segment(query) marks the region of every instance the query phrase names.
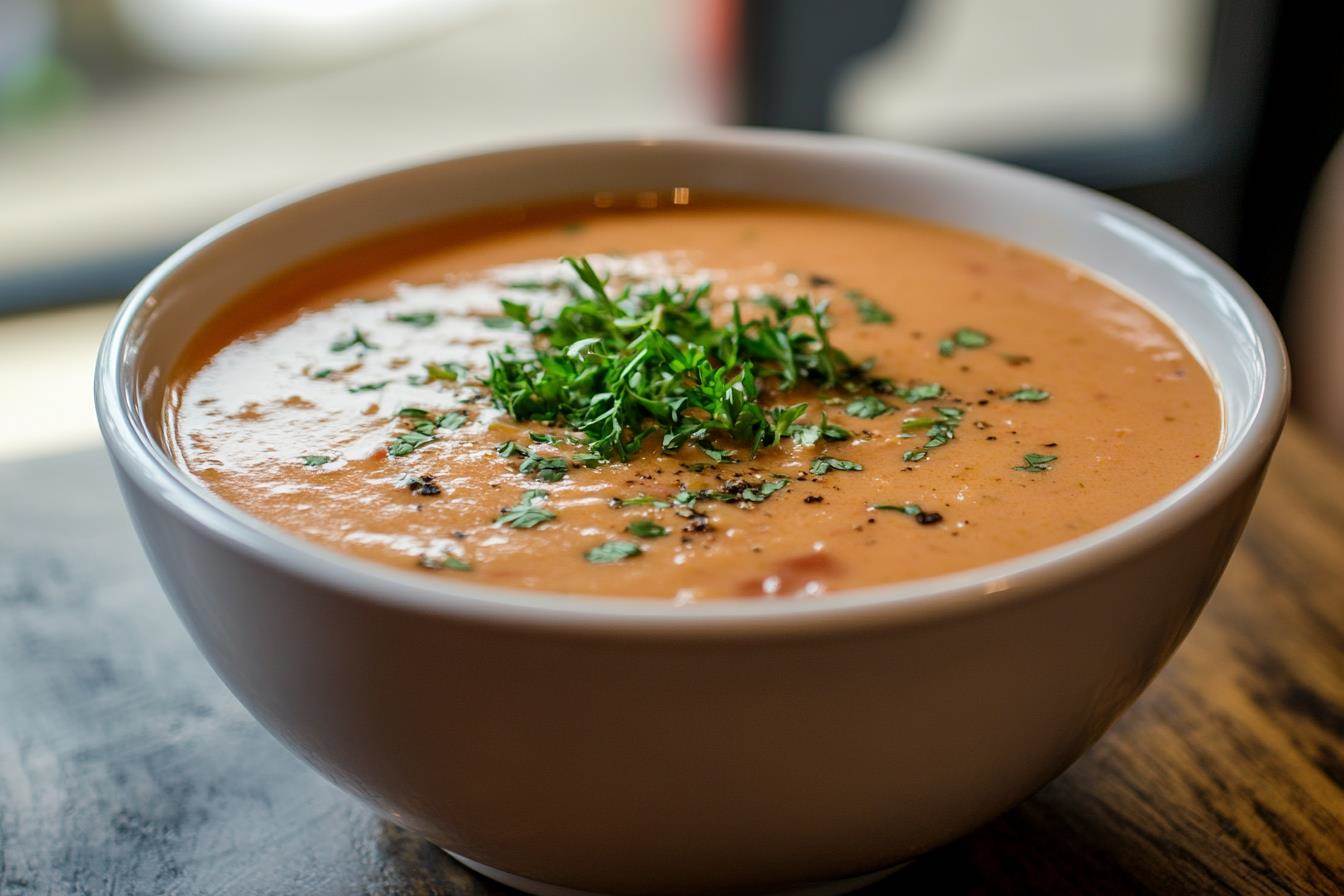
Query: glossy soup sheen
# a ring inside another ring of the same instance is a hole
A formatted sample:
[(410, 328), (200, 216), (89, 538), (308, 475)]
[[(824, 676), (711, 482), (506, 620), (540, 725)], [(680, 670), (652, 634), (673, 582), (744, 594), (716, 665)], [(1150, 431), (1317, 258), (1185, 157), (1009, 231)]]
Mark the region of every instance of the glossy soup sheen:
[[(241, 297), (196, 336), (173, 375), (164, 421), (165, 437), (178, 462), (216, 494), (258, 518), (339, 551), (449, 580), (567, 593), (666, 598), (686, 602), (733, 596), (809, 596), (967, 569), (1051, 546), (1115, 521), (1168, 494), (1207, 463), (1220, 441), (1220, 405), (1209, 376), (1170, 327), (1141, 305), (1067, 264), (986, 238), (909, 219), (836, 208), (719, 199), (672, 205), (664, 195), (654, 209), (609, 200), (491, 213), (386, 237), (306, 264)], [(552, 309), (566, 301), (564, 289), (536, 288), (570, 275), (561, 256), (587, 256), (612, 285), (707, 281), (717, 321), (736, 299), (750, 316), (761, 293), (827, 300), (833, 342), (898, 388), (764, 396), (763, 404), (810, 403), (802, 422), (816, 422), (822, 410), (850, 439), (797, 439), (717, 463), (694, 444), (666, 454), (652, 435), (632, 461), (583, 466), (569, 429), (510, 419), (479, 380), (504, 342), (528, 352), (530, 334), (500, 316), (500, 298)], [(428, 413), (430, 438), (399, 457), (388, 450), (425, 417), (397, 416), (406, 407)], [(530, 504), (554, 515), (528, 528), (515, 528), (505, 510)], [(465, 368), (456, 381), (431, 377), (456, 366)], [(927, 450), (931, 431), (952, 436)], [(626, 548), (591, 551), (615, 540)]]

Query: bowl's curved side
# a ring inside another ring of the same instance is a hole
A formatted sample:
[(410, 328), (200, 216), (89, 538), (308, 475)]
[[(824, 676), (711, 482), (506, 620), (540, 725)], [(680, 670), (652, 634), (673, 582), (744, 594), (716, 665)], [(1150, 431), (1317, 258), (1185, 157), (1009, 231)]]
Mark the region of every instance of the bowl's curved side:
[(1028, 602), (1007, 602), (946, 619), (890, 621), (843, 633), (800, 629), (788, 637), (633, 639), (611, 629), (544, 631), (455, 618), (353, 599), (222, 543), (123, 473), (124, 493), (165, 589), (201, 649), (233, 692), (268, 729), (318, 770), (395, 821), (456, 853), (529, 879), (600, 893), (712, 892), (842, 878), (885, 867), (971, 830), (1047, 783), (1094, 741), (1150, 680), (1195, 620), (1235, 544), (1259, 483), (1253, 478), (1151, 551), (1055, 584)]
[[(1286, 409), (1286, 363), (1277, 332), (1251, 291), (1206, 251), (1138, 212), (1080, 189), (948, 154), (813, 137), (718, 134), (700, 140), (566, 144), (436, 163), (261, 207), (199, 238), (145, 281), (113, 323), (100, 355), (96, 391), (101, 423), (132, 516), (166, 592), (215, 670), (265, 726), (327, 776), (403, 825), (474, 861), (531, 879), (595, 892), (684, 892), (767, 887), (848, 876), (881, 868), (965, 832), (1044, 785), (1102, 733), (1174, 650), (1211, 592), (1246, 519)], [(1194, 338), (1224, 390), (1229, 436), (1211, 467), (1158, 504), (1095, 534), (1006, 564), (819, 601), (687, 608), (440, 586), (346, 558), (270, 529), (221, 502), (172, 466), (156, 442), (152, 414), (179, 341), (233, 294), (294, 261), (371, 232), (483, 204), (561, 195), (556, 185), (665, 186), (681, 176), (710, 187), (900, 210), (1003, 236), (1020, 229), (1027, 245), (1084, 263), (1149, 297)]]

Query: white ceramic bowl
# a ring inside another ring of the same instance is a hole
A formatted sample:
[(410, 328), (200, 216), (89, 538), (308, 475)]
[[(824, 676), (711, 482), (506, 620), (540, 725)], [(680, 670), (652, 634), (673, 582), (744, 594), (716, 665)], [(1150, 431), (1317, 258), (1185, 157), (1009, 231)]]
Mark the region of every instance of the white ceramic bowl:
[[(212, 229), (169, 258), (130, 294), (107, 334), (96, 369), (98, 417), (138, 531), (165, 590), (197, 643), (229, 687), (269, 730), (325, 775), (378, 810), (493, 876), (536, 893), (680, 893), (842, 892), (979, 825), (1046, 784), (1101, 735), (1160, 668), (1196, 619), (1238, 539), (1286, 412), (1287, 362), (1275, 325), (1252, 291), (1220, 260), (1176, 231), (1121, 203), (1066, 183), (959, 155), (858, 139), (718, 130), (688, 138), (573, 141), (443, 159), (264, 203)], [(164, 375), (189, 334), (231, 297), (292, 264), (368, 235), (483, 207), (613, 191), (677, 187), (886, 209), (993, 235), (1081, 264), (1147, 300), (1185, 333), (1221, 388), (1225, 437), (1211, 465), (1160, 502), (1090, 535), (1003, 563), (940, 577), (801, 601), (729, 601), (700, 606), (508, 591), (425, 577), (353, 559), (267, 526), (224, 503), (174, 466), (157, 436)]]

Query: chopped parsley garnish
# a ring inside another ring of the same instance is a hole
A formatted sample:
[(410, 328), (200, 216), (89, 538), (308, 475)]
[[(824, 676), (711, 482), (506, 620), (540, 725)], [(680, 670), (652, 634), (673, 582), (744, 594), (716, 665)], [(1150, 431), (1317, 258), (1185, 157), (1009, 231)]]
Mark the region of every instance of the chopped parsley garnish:
[(1050, 397), (1050, 393), (1047, 391), (1029, 387), (1025, 387), (1015, 391), (1008, 396), (1012, 400), (1030, 402), (1038, 402), (1046, 400)]
[(710, 500), (728, 503), (760, 503), (787, 486), (790, 480), (777, 474), (776, 478), (755, 483), (750, 483), (743, 479), (734, 479), (727, 481), (721, 489), (707, 489), (695, 491), (682, 490), (673, 499), (675, 504), (691, 507), (699, 500)]
[(810, 468), (810, 472), (815, 475), (823, 475), (833, 470), (840, 471), (860, 471), (864, 468), (856, 462), (824, 455), (815, 459)]
[(334, 352), (341, 352), (356, 346), (360, 346), (366, 349), (376, 349), (378, 346), (368, 341), (366, 336), (359, 328), (353, 328), (351, 336), (339, 338), (331, 343), (330, 350)]
[(383, 381), (373, 382), (357, 386), (351, 387), (347, 390), (351, 393), (360, 393), (364, 392), (377, 391), (382, 389), (388, 385), (390, 381), (385, 380)]
[(505, 508), (495, 522), (499, 525), (506, 525), (516, 528), (532, 528), (556, 518), (555, 513), (538, 506), (537, 502), (547, 497), (548, 492), (538, 489), (531, 489), (524, 492), (519, 503), (511, 508)]
[(585, 557), (589, 562), (597, 564), (608, 564), (618, 562), (641, 554), (641, 549), (636, 543), (620, 540), (611, 540), (589, 550), (585, 553)]
[(397, 457), (405, 456), (425, 444), (433, 440), (432, 436), (414, 429), (397, 435), (387, 449), (390, 456)]
[(826, 305), (802, 296), (790, 303), (771, 295), (756, 300), (768, 313), (746, 321), (736, 303), (728, 323), (714, 324), (705, 300), (710, 286), (627, 286), (614, 295), (586, 259), (566, 259), (580, 282), (566, 284), (572, 297), (555, 317), (530, 320), (533, 354), (521, 354), (509, 347), (490, 354), (489, 386), (495, 403), (518, 421), (537, 420), (582, 431), (589, 453), (608, 459), (628, 460), (653, 435), (669, 453), (686, 445), (726, 439), (752, 452), (779, 443), (807, 406), (771, 411), (761, 399), (763, 390), (786, 392), (804, 382), (825, 390), (862, 377), (864, 370), (830, 344)]
[(331, 368), (323, 368), (311, 374), (312, 378), (317, 379), (324, 379), (329, 377), (335, 371)]
[(389, 456), (402, 457), (433, 440), (440, 429), (453, 430), (460, 428), (468, 419), (465, 414), (458, 412), (450, 412), (440, 415), (435, 415), (425, 409), (416, 407), (404, 407), (397, 412), (397, 416), (413, 421), (411, 429), (396, 436), (388, 447)]
[(829, 422), (825, 413), (821, 413), (819, 423), (795, 423), (788, 428), (787, 435), (799, 445), (809, 446), (824, 438), (831, 441), (842, 441), (850, 439), (852, 435), (849, 431), (838, 425)]
[(875, 418), (891, 411), (892, 407), (873, 395), (868, 395), (850, 402), (845, 408), (845, 412), (853, 416), (865, 419)]
[(668, 530), (661, 525), (651, 520), (643, 519), (639, 519), (631, 522), (627, 527), (627, 531), (634, 535), (643, 538), (654, 538), (664, 536), (668, 534)]
[(332, 461), (333, 457), (322, 455), (304, 455), (301, 459), (306, 467), (320, 467)]
[(1016, 470), (1032, 473), (1040, 473), (1049, 471), (1053, 462), (1057, 461), (1058, 456), (1035, 453), (1026, 453), (1024, 457), (1024, 464), (1012, 467)]
[(569, 468), (569, 463), (564, 457), (539, 455), (530, 449), (512, 441), (506, 441), (497, 446), (496, 451), (503, 457), (519, 456), (523, 458), (518, 471), (526, 475), (532, 475), (544, 481), (554, 482), (564, 478)]
[(872, 506), (873, 510), (893, 511), (900, 512), (912, 517), (921, 525), (930, 525), (942, 521), (942, 515), (937, 512), (925, 512), (919, 505), (910, 503), (899, 505), (891, 505), (881, 504)]
[(660, 499), (645, 495), (640, 495), (632, 498), (620, 498), (612, 499), (617, 506), (651, 506), (657, 508), (664, 509), (671, 506), (670, 502)]
[(487, 327), (493, 329), (509, 329), (514, 327), (517, 323), (513, 318), (506, 316), (486, 316), (479, 319)]
[(437, 313), (430, 311), (422, 311), (418, 312), (401, 313), (393, 316), (392, 320), (419, 328), (425, 328), (430, 326), (435, 323), (438, 317)]
[(975, 329), (963, 327), (955, 331), (951, 337), (940, 341), (939, 346), (939, 354), (944, 357), (949, 357), (953, 355), (957, 348), (976, 349), (986, 347), (991, 341), (989, 336)]
[(892, 315), (866, 295), (856, 290), (847, 290), (844, 296), (854, 304), (862, 322), (869, 324), (879, 323), (884, 324), (892, 323), (894, 319)]
[(420, 566), (427, 569), (447, 569), (457, 571), (471, 571), (472, 567), (469, 563), (451, 554), (444, 554), (436, 557), (422, 556), (419, 561)]
[(954, 438), (957, 427), (961, 422), (965, 412), (960, 408), (954, 407), (934, 407), (939, 417), (935, 418), (924, 417), (908, 419), (901, 424), (903, 432), (920, 429), (926, 430), (926, 441), (921, 448), (904, 451), (903, 458), (906, 462), (918, 462), (927, 458), (929, 450), (943, 446)]
[(915, 384), (907, 388), (897, 388), (894, 393), (904, 400), (911, 403), (938, 398), (943, 394), (943, 387), (937, 383), (925, 383), (921, 384)]
[(736, 452), (732, 449), (720, 449), (716, 448), (710, 443), (706, 441), (697, 442), (697, 448), (701, 451), (716, 464), (727, 463), (734, 462)]

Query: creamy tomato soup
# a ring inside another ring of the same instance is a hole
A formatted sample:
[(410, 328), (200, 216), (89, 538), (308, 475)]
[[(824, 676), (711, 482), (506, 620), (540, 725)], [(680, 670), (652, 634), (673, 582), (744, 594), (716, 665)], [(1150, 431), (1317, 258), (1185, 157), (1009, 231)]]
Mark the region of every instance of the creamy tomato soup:
[(307, 264), (238, 299), (188, 345), (169, 390), (163, 433), (178, 462), (210, 490), (262, 520), (348, 554), (439, 577), (553, 592), (700, 600), (720, 597), (813, 595), (962, 570), (1048, 547), (1117, 520), (1168, 493), (1208, 463), (1220, 439), (1220, 403), (1208, 375), (1169, 326), (1141, 305), (1076, 268), (991, 239), (907, 219), (834, 208), (682, 196), (628, 204), (613, 200), (489, 214), (388, 237)]

